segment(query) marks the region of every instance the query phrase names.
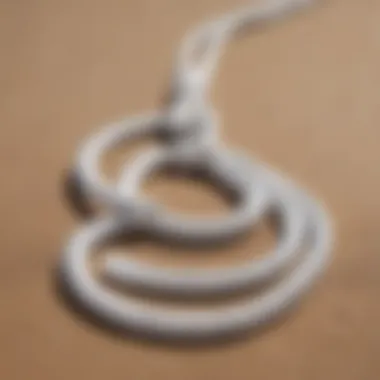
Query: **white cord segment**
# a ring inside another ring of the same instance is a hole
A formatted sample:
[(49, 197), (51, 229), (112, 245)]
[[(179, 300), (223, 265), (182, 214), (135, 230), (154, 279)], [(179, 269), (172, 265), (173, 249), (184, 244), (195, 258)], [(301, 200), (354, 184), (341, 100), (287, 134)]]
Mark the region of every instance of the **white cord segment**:
[[(104, 321), (129, 330), (135, 330), (164, 338), (200, 339), (234, 334), (269, 322), (286, 311), (300, 299), (322, 273), (329, 260), (333, 237), (330, 221), (324, 208), (310, 195), (286, 178), (264, 164), (237, 151), (232, 151), (218, 142), (219, 119), (207, 98), (207, 91), (218, 61), (228, 41), (239, 31), (250, 25), (257, 26), (277, 19), (313, 2), (306, 0), (274, 0), (232, 12), (197, 28), (185, 38), (179, 51), (173, 76), (173, 100), (164, 111), (133, 117), (111, 125), (89, 138), (81, 148), (77, 159), (76, 172), (84, 195), (110, 210), (106, 217), (97, 219), (81, 227), (70, 240), (62, 258), (61, 272), (69, 289), (80, 302)], [(127, 256), (123, 258), (106, 258), (104, 276), (115, 281), (150, 292), (185, 297), (205, 297), (235, 294), (259, 287), (265, 289), (259, 296), (253, 294), (249, 300), (220, 310), (180, 311), (157, 308), (114, 293), (92, 275), (88, 268), (88, 262), (96, 251), (112, 238), (138, 230), (148, 235), (183, 244), (220, 244), (253, 230), (261, 219), (269, 214), (277, 216), (279, 221), (275, 249), (242, 265), (221, 269), (179, 269), (154, 267)], [(240, 201), (226, 218), (197, 218), (177, 215), (139, 195), (139, 189), (145, 178), (166, 165), (185, 171), (191, 169), (202, 170), (222, 187), (234, 192)], [(101, 174), (100, 166), (103, 155), (120, 144), (148, 136), (166, 136), (166, 142), (161, 148), (148, 151), (138, 156), (131, 165), (124, 165), (117, 186), (112, 186)], [(199, 49), (201, 55), (194, 58)]]
[[(179, 97), (184, 96), (186, 99), (206, 96), (205, 93), (216, 69), (216, 66), (221, 56), (228, 41), (238, 32), (250, 26), (258, 26), (284, 17), (292, 13), (312, 4), (316, 0), (266, 0), (254, 6), (246, 6), (228, 14), (220, 17), (208, 23), (203, 24), (196, 28), (184, 38), (177, 59), (177, 66), (174, 72), (173, 85), (175, 97)], [(201, 57), (197, 57), (194, 63), (194, 53), (198, 51), (197, 49), (201, 50)]]

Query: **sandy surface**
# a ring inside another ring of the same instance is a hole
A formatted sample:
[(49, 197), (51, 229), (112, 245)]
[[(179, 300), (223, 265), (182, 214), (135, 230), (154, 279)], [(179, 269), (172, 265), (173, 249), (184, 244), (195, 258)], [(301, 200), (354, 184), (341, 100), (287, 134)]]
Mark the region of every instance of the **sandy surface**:
[[(69, 209), (62, 194), (63, 174), (70, 164), (78, 143), (90, 132), (108, 121), (154, 108), (159, 105), (169, 71), (172, 54), (184, 32), (196, 22), (234, 6), (235, 0), (103, 0), (60, 1), (56, 0), (1, 0), (0, 5), (0, 156), (1, 187), (0, 344), (0, 378), (8, 380), (61, 379), (209, 380), (294, 379), (374, 380), (380, 377), (379, 287), (380, 239), (380, 168), (379, 164), (380, 110), (380, 3), (372, 0), (326, 0), (325, 5), (231, 45), (221, 67), (214, 88), (214, 101), (223, 118), (222, 136), (228, 143), (256, 154), (289, 174), (325, 200), (335, 218), (338, 238), (332, 265), (323, 280), (302, 306), (287, 323), (262, 335), (229, 345), (188, 349), (156, 345), (131, 339), (118, 339), (73, 315), (60, 301), (54, 291), (53, 271), (66, 238), (79, 222)], [(182, 181), (171, 182), (158, 180), (152, 192), (167, 203), (182, 209), (222, 210), (223, 201), (210, 192)], [(228, 249), (221, 257), (247, 258), (252, 253), (256, 244), (253, 238)], [(137, 250), (150, 257), (159, 252), (168, 259), (171, 255), (167, 251), (142, 244)]]

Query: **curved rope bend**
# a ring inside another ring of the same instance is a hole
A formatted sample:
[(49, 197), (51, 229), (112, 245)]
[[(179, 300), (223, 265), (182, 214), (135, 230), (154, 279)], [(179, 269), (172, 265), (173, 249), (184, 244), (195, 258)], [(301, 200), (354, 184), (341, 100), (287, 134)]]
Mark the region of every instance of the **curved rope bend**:
[[(258, 160), (247, 156), (236, 150), (230, 150), (217, 141), (218, 122), (216, 113), (207, 101), (207, 89), (219, 58), (227, 42), (239, 31), (247, 26), (272, 21), (310, 3), (310, 0), (278, 0), (243, 8), (197, 28), (186, 36), (178, 54), (172, 82), (172, 100), (167, 109), (149, 114), (132, 117), (108, 126), (88, 139), (80, 149), (76, 164), (76, 172), (82, 188), (87, 197), (105, 206), (109, 212), (106, 217), (96, 219), (80, 228), (71, 238), (62, 257), (61, 271), (74, 296), (93, 312), (106, 321), (127, 329), (133, 329), (163, 337), (193, 339), (228, 335), (265, 324), (295, 304), (306, 292), (323, 271), (328, 262), (332, 245), (332, 229), (327, 214), (318, 202), (292, 182)], [(237, 237), (253, 228), (261, 218), (270, 213), (279, 217), (278, 239), (275, 248), (263, 257), (238, 266), (225, 269), (166, 269), (149, 266), (131, 258), (108, 258), (105, 264), (105, 275), (113, 280), (142, 288), (147, 291), (187, 297), (203, 297), (238, 292), (256, 286), (266, 286), (266, 291), (259, 297), (253, 296), (248, 301), (216, 311), (208, 310), (186, 312), (156, 308), (131, 299), (123, 299), (107, 289), (92, 276), (87, 266), (92, 253), (109, 239), (137, 228), (151, 235), (187, 243), (202, 243), (215, 244)], [(146, 176), (165, 165), (171, 165), (181, 169), (195, 168), (204, 170), (224, 186), (236, 193), (240, 200), (234, 211), (224, 219), (193, 218), (172, 214), (138, 194), (140, 184)], [(150, 150), (138, 156), (132, 165), (125, 166), (116, 187), (109, 185), (99, 171), (101, 156), (119, 144), (153, 135), (163, 135), (168, 138), (161, 149)], [(199, 48), (202, 53), (195, 62), (192, 56)]]

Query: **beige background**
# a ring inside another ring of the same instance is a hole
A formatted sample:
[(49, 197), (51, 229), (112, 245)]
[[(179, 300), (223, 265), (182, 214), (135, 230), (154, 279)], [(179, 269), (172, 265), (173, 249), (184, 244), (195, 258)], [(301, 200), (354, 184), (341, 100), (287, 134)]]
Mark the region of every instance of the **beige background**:
[[(335, 217), (338, 235), (333, 264), (322, 282), (289, 322), (263, 335), (230, 345), (193, 349), (182, 349), (151, 344), (130, 339), (118, 340), (73, 316), (57, 299), (52, 286), (52, 272), (64, 242), (77, 223), (62, 196), (62, 175), (70, 164), (79, 141), (95, 128), (110, 120), (156, 107), (165, 87), (173, 52), (184, 32), (194, 23), (235, 6), (235, 0), (85, 0), (69, 1), (47, 0), (1, 0), (0, 6), (0, 171), (2, 178), (1, 196), (0, 337), (0, 378), (9, 380), (28, 379), (182, 379), (319, 379), (374, 380), (380, 377), (380, 340), (378, 295), (380, 284), (380, 201), (379, 129), (380, 125), (380, 2), (373, 0), (325, 0), (325, 5), (231, 45), (220, 69), (218, 80), (214, 87), (214, 99), (223, 116), (223, 136), (228, 142), (252, 152), (283, 169), (325, 199)], [(160, 199), (168, 197), (171, 205), (193, 209), (205, 206), (216, 210), (223, 203), (210, 192), (199, 192), (181, 182), (159, 184), (154, 192)], [(238, 253), (243, 257), (254, 249), (253, 239), (227, 251), (226, 256)], [(141, 247), (143, 253), (157, 250)]]

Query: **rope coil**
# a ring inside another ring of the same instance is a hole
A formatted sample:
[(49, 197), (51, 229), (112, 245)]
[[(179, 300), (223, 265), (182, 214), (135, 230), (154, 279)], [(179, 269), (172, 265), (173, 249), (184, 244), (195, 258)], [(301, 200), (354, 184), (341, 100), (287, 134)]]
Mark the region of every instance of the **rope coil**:
[[(257, 160), (235, 150), (229, 150), (217, 140), (217, 115), (207, 102), (207, 90), (218, 60), (224, 47), (234, 34), (249, 25), (255, 25), (274, 20), (312, 2), (307, 0), (279, 0), (267, 2), (259, 7), (248, 7), (201, 26), (187, 36), (181, 46), (173, 76), (173, 100), (165, 111), (129, 118), (110, 125), (88, 139), (79, 151), (76, 164), (76, 173), (84, 194), (110, 210), (109, 216), (96, 219), (81, 227), (71, 238), (62, 257), (61, 271), (74, 296), (99, 317), (120, 327), (150, 333), (160, 337), (197, 339), (229, 335), (267, 323), (295, 304), (306, 292), (323, 271), (328, 262), (332, 245), (332, 228), (326, 212), (318, 202), (291, 181)], [(259, 297), (253, 297), (244, 303), (226, 307), (220, 311), (207, 310), (186, 312), (161, 309), (130, 299), (122, 299), (93, 278), (86, 265), (94, 251), (109, 239), (137, 228), (147, 234), (184, 243), (200, 243), (215, 244), (233, 239), (250, 230), (267, 214), (275, 214), (279, 219), (276, 247), (262, 258), (256, 258), (245, 264), (225, 269), (163, 269), (144, 264), (131, 258), (107, 258), (104, 269), (106, 276), (120, 283), (136, 286), (148, 291), (184, 297), (205, 297), (238, 292), (265, 284), (268, 290)], [(222, 185), (233, 190), (241, 201), (229, 216), (222, 219), (202, 219), (175, 215), (137, 194), (144, 178), (165, 165), (172, 165), (179, 169), (198, 168), (206, 171)], [(99, 170), (101, 158), (106, 152), (127, 141), (134, 141), (151, 135), (157, 136), (163, 133), (168, 139), (161, 149), (150, 150), (138, 156), (132, 164), (124, 167), (116, 187), (109, 185), (103, 178)], [(196, 64), (189, 57), (202, 44), (203, 51)]]

